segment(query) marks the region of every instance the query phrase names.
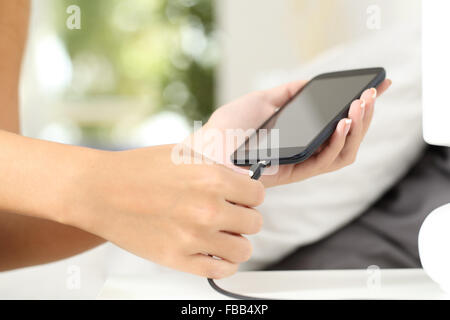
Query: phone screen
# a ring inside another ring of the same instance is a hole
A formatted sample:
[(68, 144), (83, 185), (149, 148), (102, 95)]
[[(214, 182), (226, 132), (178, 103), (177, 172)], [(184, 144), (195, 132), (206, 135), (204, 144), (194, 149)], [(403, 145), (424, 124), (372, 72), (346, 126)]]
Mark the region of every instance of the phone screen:
[[(322, 131), (334, 119), (368, 86), (379, 74), (375, 71), (372, 73), (354, 74), (326, 77), (319, 77), (311, 81), (289, 102), (262, 125), (259, 129), (266, 129), (270, 138), (270, 131), (275, 129), (278, 130), (278, 139), (279, 153), (280, 157), (286, 157), (293, 156), (306, 148)], [(258, 147), (260, 151), (263, 145), (267, 148), (267, 141), (261, 141), (260, 137), (258, 143), (251, 147), (248, 142), (241, 147), (248, 151)]]

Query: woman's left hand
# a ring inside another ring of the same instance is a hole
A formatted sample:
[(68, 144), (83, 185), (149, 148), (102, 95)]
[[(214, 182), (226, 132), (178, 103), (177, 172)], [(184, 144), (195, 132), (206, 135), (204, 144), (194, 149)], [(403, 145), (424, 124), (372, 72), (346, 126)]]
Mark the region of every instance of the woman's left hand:
[[(260, 178), (266, 187), (286, 184), (300, 181), (321, 174), (337, 170), (354, 163), (361, 143), (370, 125), (373, 116), (376, 99), (388, 89), (391, 84), (391, 80), (386, 80), (377, 87), (367, 90), (363, 93), (360, 99), (354, 101), (351, 105), (348, 117), (339, 122), (335, 131), (328, 141), (320, 148), (318, 152), (302, 163), (291, 165), (282, 165), (278, 167), (275, 174), (267, 174)], [(245, 131), (252, 128), (256, 129), (280, 107), (282, 106), (305, 85), (306, 81), (293, 82), (268, 90), (253, 92), (219, 108), (212, 115), (207, 123), (198, 131), (193, 136), (196, 140), (193, 145), (202, 146), (203, 142), (198, 140), (204, 133), (212, 129), (216, 132), (221, 132), (224, 137), (229, 130), (241, 129)], [(202, 155), (218, 162), (223, 163), (243, 172), (248, 172), (234, 166), (230, 160), (230, 156), (235, 150), (235, 146), (228, 146), (222, 139), (222, 152), (209, 152), (201, 151)], [(208, 150), (214, 149), (209, 146)]]

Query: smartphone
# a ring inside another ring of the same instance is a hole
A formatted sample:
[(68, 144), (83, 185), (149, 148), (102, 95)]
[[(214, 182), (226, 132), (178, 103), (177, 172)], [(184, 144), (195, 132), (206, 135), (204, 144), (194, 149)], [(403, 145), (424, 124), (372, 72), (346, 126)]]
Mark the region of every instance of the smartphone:
[[(340, 120), (347, 117), (351, 103), (360, 97), (363, 92), (369, 88), (376, 87), (385, 80), (386, 74), (384, 68), (370, 68), (366, 69), (351, 70), (321, 74), (312, 79), (283, 106), (281, 107), (238, 147), (231, 157), (232, 162), (239, 166), (248, 166), (263, 161), (281, 164), (295, 164), (304, 161), (314, 154), (319, 147), (330, 138)], [(272, 135), (273, 130), (277, 130), (276, 135)], [(265, 135), (261, 134), (264, 129)]]

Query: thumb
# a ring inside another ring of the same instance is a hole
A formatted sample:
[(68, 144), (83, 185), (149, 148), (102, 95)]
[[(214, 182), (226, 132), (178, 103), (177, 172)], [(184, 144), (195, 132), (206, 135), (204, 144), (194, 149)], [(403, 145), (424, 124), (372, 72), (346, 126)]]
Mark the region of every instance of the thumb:
[(299, 80), (293, 82), (287, 83), (271, 89), (265, 90), (263, 92), (268, 102), (278, 107), (282, 106), (287, 102), (301, 90), (308, 81), (303, 80)]

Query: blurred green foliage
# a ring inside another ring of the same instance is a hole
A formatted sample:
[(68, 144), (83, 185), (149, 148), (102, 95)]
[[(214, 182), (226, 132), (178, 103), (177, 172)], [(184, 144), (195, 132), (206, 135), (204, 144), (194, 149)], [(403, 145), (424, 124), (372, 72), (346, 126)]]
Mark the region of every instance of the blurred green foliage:
[[(191, 124), (193, 120), (206, 120), (214, 109), (215, 69), (218, 49), (215, 34), (213, 1), (207, 0), (54, 0), (51, 5), (62, 14), (56, 15), (55, 28), (66, 46), (73, 64), (73, 78), (72, 85), (67, 92), (68, 96), (87, 99), (102, 96), (123, 96), (142, 97), (148, 99), (148, 114), (153, 114), (163, 110), (170, 110), (182, 114)], [(70, 14), (65, 11), (71, 5), (78, 5), (81, 10), (81, 30), (71, 30), (66, 27), (66, 20)]]

